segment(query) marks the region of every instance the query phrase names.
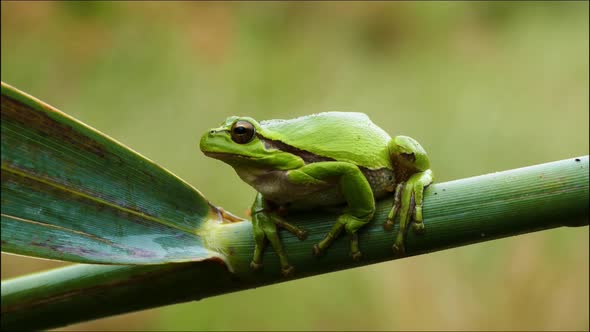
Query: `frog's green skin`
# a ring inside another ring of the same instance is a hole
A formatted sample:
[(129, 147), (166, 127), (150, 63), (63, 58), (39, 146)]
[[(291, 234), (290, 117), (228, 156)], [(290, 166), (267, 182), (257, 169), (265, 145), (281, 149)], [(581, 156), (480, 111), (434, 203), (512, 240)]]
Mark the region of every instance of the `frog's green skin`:
[(219, 159), (231, 165), (240, 177), (259, 192), (252, 207), (252, 219), (256, 244), (252, 267), (260, 267), (265, 238), (267, 238), (279, 256), (284, 274), (291, 274), (293, 269), (289, 264), (277, 232), (277, 225), (285, 228), (303, 239), (306, 235), (305, 231), (287, 223), (279, 216), (278, 209), (285, 208), (291, 210), (346, 204), (346, 208), (326, 237), (312, 248), (314, 253), (319, 256), (344, 229), (351, 237), (351, 256), (357, 260), (362, 256), (358, 247), (357, 231), (372, 219), (375, 209), (375, 200), (395, 191), (393, 207), (384, 226), (387, 230), (392, 228), (396, 214), (400, 214), (400, 228), (393, 249), (395, 253), (404, 253), (403, 236), (407, 225), (413, 216), (415, 231), (423, 231), (422, 204), (423, 189), (432, 182), (433, 177), (426, 152), (415, 140), (406, 136), (391, 137), (362, 113), (344, 112), (327, 112), (286, 120), (272, 120), (259, 122), (249, 117), (230, 116), (220, 127), (212, 129), (203, 135), (200, 142), (200, 149), (208, 156)]

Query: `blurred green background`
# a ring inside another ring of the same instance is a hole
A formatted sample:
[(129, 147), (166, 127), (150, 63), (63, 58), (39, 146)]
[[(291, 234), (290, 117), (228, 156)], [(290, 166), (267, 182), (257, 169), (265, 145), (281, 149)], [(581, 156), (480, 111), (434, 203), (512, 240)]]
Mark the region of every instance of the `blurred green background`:
[[(203, 156), (197, 148), (199, 135), (231, 115), (249, 115), (258, 119), (285, 118), (329, 110), (363, 111), (392, 135), (405, 134), (416, 138), (427, 150), (439, 182), (588, 154), (589, 118), (589, 2), (340, 2), (212, 2), (1, 2), (1, 80), (51, 104), (129, 146), (187, 180), (213, 202), (243, 216), (255, 194), (227, 165)], [(448, 330), (589, 330), (589, 231), (585, 228), (555, 229), (236, 293), (70, 326), (62, 330), (236, 330)], [(67, 264), (2, 254), (2, 279)]]

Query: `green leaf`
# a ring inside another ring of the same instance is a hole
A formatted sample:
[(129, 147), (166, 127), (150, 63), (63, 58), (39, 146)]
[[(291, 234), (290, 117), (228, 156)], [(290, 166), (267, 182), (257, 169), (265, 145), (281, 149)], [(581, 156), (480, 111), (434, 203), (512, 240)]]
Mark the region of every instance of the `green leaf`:
[(216, 222), (222, 214), (195, 189), (165, 169), (96, 130), (74, 119), (54, 108), (2, 82), (1, 89), (1, 184), (2, 196), (1, 219), (2, 226), (1, 251), (17, 254), (86, 263), (119, 264), (155, 264), (168, 262), (197, 261), (222, 256), (214, 251), (207, 249), (200, 234), (207, 222)]

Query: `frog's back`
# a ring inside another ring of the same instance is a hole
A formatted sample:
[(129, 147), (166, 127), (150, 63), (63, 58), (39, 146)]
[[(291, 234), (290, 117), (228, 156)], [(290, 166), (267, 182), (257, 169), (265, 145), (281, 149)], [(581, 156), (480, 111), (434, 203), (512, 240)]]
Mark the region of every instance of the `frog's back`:
[(278, 140), (293, 147), (310, 152), (317, 155), (334, 159), (340, 161), (346, 161), (372, 169), (386, 167), (391, 168), (389, 159), (388, 144), (391, 138), (386, 132), (372, 122), (366, 114), (353, 112), (324, 112), (287, 120), (273, 120), (263, 121), (259, 124), (268, 132), (269, 138)]

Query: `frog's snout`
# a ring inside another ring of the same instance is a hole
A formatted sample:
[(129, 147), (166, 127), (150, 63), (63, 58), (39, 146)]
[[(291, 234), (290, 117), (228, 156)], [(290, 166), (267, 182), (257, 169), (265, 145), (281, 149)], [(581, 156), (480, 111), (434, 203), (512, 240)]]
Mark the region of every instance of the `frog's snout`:
[(201, 151), (205, 152), (208, 145), (208, 142), (210, 138), (214, 135), (215, 135), (215, 129), (212, 129), (207, 132), (204, 133), (201, 137), (199, 143), (199, 147)]
[(201, 151), (206, 153), (207, 152), (213, 152), (216, 148), (225, 144), (226, 137), (224, 129), (219, 128), (212, 128), (203, 134), (200, 139), (199, 146)]

